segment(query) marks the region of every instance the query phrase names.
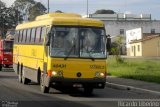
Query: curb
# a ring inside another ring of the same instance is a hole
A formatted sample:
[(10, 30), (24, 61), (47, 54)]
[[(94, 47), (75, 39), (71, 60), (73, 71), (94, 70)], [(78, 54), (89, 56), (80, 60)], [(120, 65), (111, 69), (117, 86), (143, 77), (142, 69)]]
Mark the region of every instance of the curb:
[(134, 87), (132, 86), (123, 85), (114, 83), (106, 82), (106, 87), (117, 89), (122, 90), (126, 90), (135, 92), (141, 94), (149, 94), (154, 95), (160, 97), (160, 92), (146, 89)]

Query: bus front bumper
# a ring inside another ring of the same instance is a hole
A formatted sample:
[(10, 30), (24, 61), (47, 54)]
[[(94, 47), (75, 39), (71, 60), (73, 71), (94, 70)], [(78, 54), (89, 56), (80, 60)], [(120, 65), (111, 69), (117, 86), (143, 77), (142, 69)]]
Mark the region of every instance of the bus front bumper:
[(51, 77), (50, 80), (50, 85), (55, 86), (64, 86), (75, 87), (79, 88), (83, 87), (81, 88), (86, 87), (100, 88), (104, 88), (105, 87), (106, 79), (107, 78), (90, 78), (92, 79), (88, 78), (90, 79), (82, 78), (69, 78), (55, 77)]

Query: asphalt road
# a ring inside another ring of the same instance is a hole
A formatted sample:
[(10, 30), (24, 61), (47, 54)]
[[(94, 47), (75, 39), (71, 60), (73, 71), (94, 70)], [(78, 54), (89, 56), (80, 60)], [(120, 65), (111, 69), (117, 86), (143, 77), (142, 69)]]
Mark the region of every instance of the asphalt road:
[(151, 101), (157, 99), (159, 99), (155, 96), (137, 93), (125, 90), (112, 89), (112, 88), (105, 87), (105, 89), (95, 89), (92, 96), (84, 96), (82, 90), (72, 89), (51, 89), (49, 94), (44, 94), (40, 92), (40, 86), (34, 83), (27, 85), (20, 84), (18, 81), (18, 76), (14, 73), (12, 69), (5, 69), (2, 71), (0, 71), (0, 107), (50, 107), (119, 107), (124, 107), (123, 102), (137, 102), (145, 100), (146, 101)]

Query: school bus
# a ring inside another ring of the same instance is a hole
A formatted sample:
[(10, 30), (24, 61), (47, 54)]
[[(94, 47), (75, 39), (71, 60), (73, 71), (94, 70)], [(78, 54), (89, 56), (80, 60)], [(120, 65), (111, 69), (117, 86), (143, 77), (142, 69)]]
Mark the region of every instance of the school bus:
[(18, 78), (20, 83), (27, 84), (32, 81), (36, 82), (40, 84), (40, 88), (43, 93), (48, 93), (50, 88), (53, 87), (63, 86), (70, 87), (80, 88), (84, 89), (84, 93), (88, 94), (92, 93), (94, 88), (98, 88), (102, 89), (105, 87), (106, 77), (106, 64), (107, 66), (106, 59), (107, 58), (106, 41), (107, 41), (105, 33), (104, 23), (100, 21), (92, 19), (86, 18), (82, 18), (79, 14), (59, 13), (50, 13), (36, 17), (35, 21), (25, 23), (21, 24), (16, 27), (16, 35), (14, 40), (13, 57), (13, 67), (19, 78)]

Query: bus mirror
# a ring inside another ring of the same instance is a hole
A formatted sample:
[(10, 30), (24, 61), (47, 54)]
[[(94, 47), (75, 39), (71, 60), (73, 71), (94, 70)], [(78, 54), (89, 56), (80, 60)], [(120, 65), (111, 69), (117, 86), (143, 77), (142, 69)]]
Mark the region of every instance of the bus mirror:
[(106, 46), (107, 44), (106, 48), (107, 46), (107, 51), (110, 52), (111, 50), (111, 39), (110, 35), (106, 35), (107, 41), (107, 42)]
[(46, 46), (49, 46), (50, 45), (51, 33), (48, 33), (46, 40)]

